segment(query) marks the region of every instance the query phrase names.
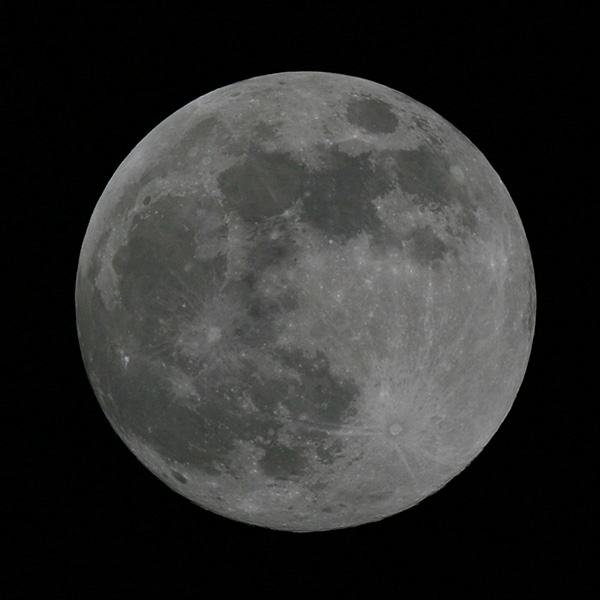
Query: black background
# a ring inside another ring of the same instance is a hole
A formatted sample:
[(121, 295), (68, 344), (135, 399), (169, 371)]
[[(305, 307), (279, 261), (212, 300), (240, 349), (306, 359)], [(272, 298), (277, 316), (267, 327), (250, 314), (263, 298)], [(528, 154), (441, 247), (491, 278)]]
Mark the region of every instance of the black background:
[[(592, 559), (597, 539), (592, 533), (593, 485), (597, 484), (596, 425), (590, 414), (598, 395), (585, 381), (586, 354), (598, 353), (586, 304), (593, 298), (597, 234), (590, 229), (597, 158), (588, 150), (597, 108), (590, 95), (598, 69), (591, 60), (595, 41), (590, 10), (555, 6), (534, 10), (484, 3), (475, 11), (432, 4), (414, 9), (382, 3), (348, 4), (325, 10), (322, 3), (200, 7), (170, 3), (157, 10), (86, 5), (78, 10), (26, 7), (4, 19), (7, 109), (3, 113), (9, 198), (5, 198), (5, 298), (14, 305), (4, 313), (10, 345), (4, 416), (7, 497), (12, 501), (4, 515), (8, 557), (4, 563), (18, 588), (7, 597), (120, 598), (142, 593), (145, 597), (302, 598), (354, 597), (592, 598)], [(538, 295), (537, 327), (529, 368), (513, 409), (486, 449), (459, 477), (416, 507), (383, 521), (351, 529), (312, 534), (295, 534), (252, 527), (206, 512), (168, 489), (142, 467), (110, 428), (89, 386), (77, 343), (73, 295), (78, 255), (89, 217), (107, 182), (126, 155), (154, 126), (185, 104), (218, 87), (258, 75), (293, 70), (328, 71), (363, 77), (402, 91), (440, 113), (478, 146), (501, 176), (519, 210), (533, 253)]]

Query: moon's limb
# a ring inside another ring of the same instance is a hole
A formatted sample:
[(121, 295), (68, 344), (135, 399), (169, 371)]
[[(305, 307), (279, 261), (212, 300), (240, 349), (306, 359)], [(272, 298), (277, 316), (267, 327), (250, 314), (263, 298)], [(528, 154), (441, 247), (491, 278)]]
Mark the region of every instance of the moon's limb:
[(274, 528), (306, 531), (359, 525), (406, 509), (441, 487), (469, 464), (491, 438), (510, 409), (524, 374), (531, 347), (535, 317), (535, 286), (530, 253), (518, 212), (498, 176), (480, 152), (439, 115), (403, 94), (362, 79), (322, 73), (286, 73), (253, 79), (212, 92), (176, 112), (141, 141), (114, 174), (94, 211), (81, 251), (76, 290), (78, 328), (84, 361), (93, 387), (111, 424), (140, 460), (172, 488), (202, 506), (238, 520)]

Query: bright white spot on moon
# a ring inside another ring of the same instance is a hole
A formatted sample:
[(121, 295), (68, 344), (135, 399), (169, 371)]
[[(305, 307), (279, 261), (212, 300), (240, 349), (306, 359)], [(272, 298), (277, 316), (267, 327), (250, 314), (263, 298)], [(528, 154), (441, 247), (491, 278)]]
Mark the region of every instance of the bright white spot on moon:
[(394, 424), (390, 425), (389, 430), (390, 434), (393, 436), (399, 435), (402, 431), (402, 426), (398, 423), (392, 423)]

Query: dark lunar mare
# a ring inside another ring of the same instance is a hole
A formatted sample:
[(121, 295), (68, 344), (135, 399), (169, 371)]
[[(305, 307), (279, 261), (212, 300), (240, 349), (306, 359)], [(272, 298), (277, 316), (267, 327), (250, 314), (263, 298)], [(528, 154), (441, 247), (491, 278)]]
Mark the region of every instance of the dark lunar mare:
[(399, 122), (397, 117), (394, 113), (393, 108), (386, 102), (380, 99), (371, 97), (364, 97), (349, 102), (346, 111), (346, 117), (349, 122), (358, 126), (368, 132), (380, 134), (389, 134), (395, 131)]
[[(296, 291), (288, 288), (274, 302), (262, 299), (255, 285), (263, 270), (294, 257), (295, 251), (284, 221), (280, 226), (281, 235), (275, 241), (268, 236), (272, 226), (262, 232), (258, 224), (247, 256), (248, 268), (238, 280), (226, 280), (227, 259), (220, 253), (206, 261), (190, 261), (198, 242), (194, 236), (204, 215), (200, 208), (208, 199), (167, 194), (152, 200), (152, 206), (141, 210), (133, 219), (126, 241), (115, 253), (112, 264), (120, 282), (120, 302), (108, 312), (98, 291), (83, 279), (78, 287), (78, 303), (84, 351), (93, 351), (91, 371), (105, 393), (108, 418), (122, 431), (134, 435), (171, 461), (192, 465), (210, 475), (228, 471), (230, 457), (240, 441), (254, 442), (264, 453), (259, 464), (267, 476), (286, 479), (302, 474), (307, 465), (306, 451), (312, 447), (322, 461), (334, 460), (327, 440), (330, 431), (343, 421), (360, 392), (351, 380), (340, 380), (331, 374), (327, 358), (322, 352), (313, 357), (297, 351), (266, 352), (295, 376), (259, 377), (257, 362), (264, 354), (251, 353), (258, 345), (269, 347), (275, 342), (274, 315), (297, 308)], [(175, 343), (178, 331), (200, 315), (214, 321), (212, 311), (231, 321), (231, 328), (216, 345), (229, 346), (236, 373), (218, 365), (206, 372), (204, 362), (189, 358)], [(185, 373), (194, 384), (186, 399), (175, 397), (172, 387), (173, 368)], [(289, 425), (299, 433), (299, 441), (290, 447), (277, 441), (278, 432)], [(257, 411), (247, 412), (242, 399), (249, 398)], [(245, 360), (239, 355), (245, 347), (253, 358)], [(278, 412), (278, 405), (289, 411), (285, 419)], [(109, 331), (122, 333), (108, 338)]]
[(441, 214), (452, 207), (459, 207), (458, 220), (464, 229), (452, 232), (463, 236), (473, 233), (477, 227), (476, 204), (483, 196), (474, 197), (467, 186), (453, 180), (450, 176), (451, 161), (422, 149), (408, 151), (398, 150), (373, 150), (352, 157), (335, 146), (322, 151), (325, 163), (319, 170), (311, 170), (284, 154), (253, 149), (241, 163), (234, 165), (222, 173), (219, 179), (225, 203), (249, 223), (255, 225), (265, 222), (289, 209), (297, 202), (301, 203), (303, 219), (328, 237), (342, 243), (363, 232), (371, 235), (373, 245), (383, 250), (411, 248), (414, 255), (424, 264), (443, 257), (448, 249), (430, 227), (418, 227), (408, 234), (400, 235), (381, 220), (374, 205), (375, 199), (398, 189), (415, 197), (415, 202), (425, 209)]

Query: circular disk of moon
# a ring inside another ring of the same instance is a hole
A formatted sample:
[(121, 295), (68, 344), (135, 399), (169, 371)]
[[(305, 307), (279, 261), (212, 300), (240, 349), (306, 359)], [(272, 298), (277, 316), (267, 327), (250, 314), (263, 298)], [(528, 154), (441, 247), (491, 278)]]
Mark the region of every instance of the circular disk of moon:
[(438, 114), (402, 93), (364, 79), (322, 72), (290, 72), (258, 77), (218, 89), (184, 106), (157, 126), (131, 152), (113, 175), (93, 212), (81, 250), (76, 286), (77, 324), (83, 359), (93, 389), (112, 427), (142, 463), (171, 488), (206, 509), (243, 522), (281, 530), (318, 531), (361, 525), (404, 511), (438, 490), (470, 463), (493, 436), (510, 409), (525, 373), (533, 338), (536, 298), (531, 254), (518, 211), (497, 174), (476, 146)]

